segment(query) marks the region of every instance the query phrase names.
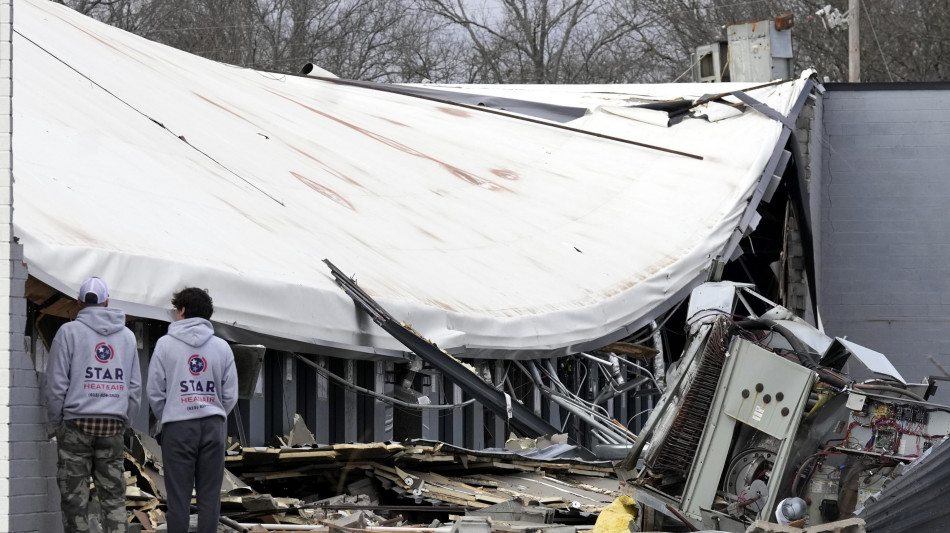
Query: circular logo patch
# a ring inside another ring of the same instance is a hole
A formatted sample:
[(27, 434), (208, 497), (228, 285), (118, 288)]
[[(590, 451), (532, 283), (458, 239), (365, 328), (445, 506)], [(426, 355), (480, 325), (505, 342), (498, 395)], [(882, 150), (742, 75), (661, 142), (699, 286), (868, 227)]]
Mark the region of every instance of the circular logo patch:
[(95, 350), (95, 356), (96, 360), (102, 363), (106, 363), (110, 361), (113, 357), (114, 353), (112, 347), (103, 342), (96, 345)]
[(203, 357), (198, 354), (195, 354), (190, 357), (188, 361), (189, 369), (192, 375), (199, 375), (205, 371), (207, 367), (206, 361)]

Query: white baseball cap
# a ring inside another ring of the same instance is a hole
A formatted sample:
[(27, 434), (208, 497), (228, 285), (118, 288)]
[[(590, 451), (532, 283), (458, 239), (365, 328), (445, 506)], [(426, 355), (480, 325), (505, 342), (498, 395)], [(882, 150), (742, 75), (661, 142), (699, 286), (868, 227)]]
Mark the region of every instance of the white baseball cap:
[[(90, 277), (82, 282), (79, 292), (79, 301), (84, 303), (95, 304), (102, 304), (109, 298), (107, 286), (104, 280), (98, 277)], [(97, 301), (87, 301), (87, 296), (95, 295)]]

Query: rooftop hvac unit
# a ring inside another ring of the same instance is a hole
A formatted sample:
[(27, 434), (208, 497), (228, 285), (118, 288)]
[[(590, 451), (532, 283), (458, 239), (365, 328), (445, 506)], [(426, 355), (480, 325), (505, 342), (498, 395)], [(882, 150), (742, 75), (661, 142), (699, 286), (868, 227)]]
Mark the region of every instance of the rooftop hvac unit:
[(731, 77), (732, 81), (749, 82), (766, 82), (778, 79), (790, 79), (793, 75), (791, 35), (793, 20), (791, 15), (783, 15), (772, 20), (761, 21), (727, 26), (727, 34)]
[(791, 29), (794, 23), (792, 15), (782, 15), (774, 19), (726, 26), (727, 40), (697, 47), (691, 58), (693, 66), (693, 80), (699, 82), (725, 82), (729, 81), (750, 82), (766, 82), (778, 79), (790, 79), (793, 75)]
[(727, 59), (728, 57), (728, 45), (724, 40), (713, 44), (698, 46), (691, 58), (691, 62), (694, 66), (694, 81), (707, 83), (708, 82), (714, 83), (730, 81)]

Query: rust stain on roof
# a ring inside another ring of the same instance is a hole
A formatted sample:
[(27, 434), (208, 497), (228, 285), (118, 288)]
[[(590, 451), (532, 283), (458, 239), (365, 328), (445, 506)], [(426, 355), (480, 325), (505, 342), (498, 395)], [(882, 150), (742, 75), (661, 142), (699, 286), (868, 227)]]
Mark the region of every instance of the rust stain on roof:
[(108, 42), (102, 39), (80, 27), (61, 17), (59, 17), (62, 21), (99, 42), (100, 43), (122, 54), (127, 56), (127, 54), (118, 48), (112, 45)]
[(290, 171), (293, 176), (306, 185), (317, 192), (338, 204), (355, 212), (354, 206), (342, 196), (331, 189), (320, 184), (296, 172)]
[(492, 191), (511, 191), (506, 187), (445, 162), (439, 160), (427, 154), (385, 136), (348, 122), (274, 91), (269, 92), (294, 103), (310, 111), (347, 127), (383, 144), (413, 156), (428, 160), (441, 166), (457, 177), (470, 184), (479, 186)]
[(417, 226), (417, 229), (424, 235), (434, 240), (441, 242), (443, 242), (443, 239), (423, 228)]
[(520, 176), (514, 171), (505, 169), (492, 169), (491, 172), (497, 176), (501, 178), (514, 181), (514, 180), (518, 180)]
[(328, 166), (315, 157), (299, 148), (292, 145), (287, 145), (293, 150), (319, 164), (322, 169), (335, 176), (355, 186), (365, 189), (360, 183), (355, 180)]
[(221, 104), (220, 104), (193, 91), (191, 93), (208, 103), (250, 124), (254, 124), (251, 121), (241, 115), (230, 109)]
[(427, 298), (426, 302), (434, 306), (442, 309), (448, 311), (455, 311), (457, 310), (450, 305), (438, 300), (428, 299)]
[(376, 115), (372, 115), (376, 118), (391, 123), (398, 126), (405, 127), (410, 127), (406, 124), (389, 118)]
[(239, 213), (251, 222), (264, 229), (268, 231), (273, 231), (273, 228), (259, 220), (256, 216), (252, 215), (233, 203), (226, 200), (224, 198), (218, 197), (217, 199), (234, 210), (235, 212)]
[(459, 108), (438, 106), (437, 109), (442, 112), (453, 116), (464, 117), (469, 117), (472, 115), (467, 111)]

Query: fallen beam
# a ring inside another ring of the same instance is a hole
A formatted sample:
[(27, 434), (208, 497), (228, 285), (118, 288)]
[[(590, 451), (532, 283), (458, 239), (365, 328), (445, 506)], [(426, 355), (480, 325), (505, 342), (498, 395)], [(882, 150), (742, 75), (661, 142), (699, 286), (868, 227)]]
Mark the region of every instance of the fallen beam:
[(376, 302), (358, 286), (355, 280), (345, 275), (328, 258), (322, 261), (328, 265), (337, 283), (373, 321), (413, 352), (439, 371), (447, 379), (453, 382), (480, 403), (507, 421), (515, 432), (525, 437), (534, 437), (558, 433), (559, 430), (527, 408), (516, 399), (486, 383), (458, 361), (398, 322)]

